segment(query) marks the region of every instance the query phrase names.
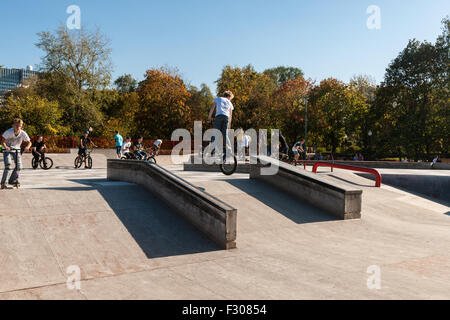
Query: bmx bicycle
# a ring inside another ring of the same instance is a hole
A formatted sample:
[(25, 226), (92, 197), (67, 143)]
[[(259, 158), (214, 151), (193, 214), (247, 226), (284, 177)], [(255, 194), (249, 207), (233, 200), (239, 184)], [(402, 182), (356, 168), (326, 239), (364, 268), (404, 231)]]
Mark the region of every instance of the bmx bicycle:
[(33, 155), (32, 162), (32, 168), (36, 168), (41, 167), (41, 169), (46, 170), (50, 170), (53, 166), (53, 161), (51, 158), (44, 156), (45, 157), (40, 156), (38, 161)]
[(142, 159), (139, 159), (135, 152), (127, 152), (120, 158), (123, 160), (138, 160), (146, 162), (151, 162), (155, 164), (157, 163), (156, 156), (158, 156), (158, 152), (150, 148), (149, 151), (151, 152), (145, 152), (145, 154)]
[[(223, 153), (214, 154), (214, 150), (213, 149), (210, 160), (213, 163), (219, 164), (220, 169), (223, 174), (228, 176), (232, 175), (236, 172), (238, 164), (238, 162), (237, 158), (230, 149), (229, 151), (228, 149), (226, 156), (223, 155)], [(209, 146), (205, 148), (205, 151), (208, 147), (209, 149)]]
[(75, 158), (74, 165), (75, 169), (79, 169), (82, 165), (83, 163), (85, 164), (85, 168), (90, 169), (92, 169), (93, 165), (93, 161), (91, 155), (91, 151), (92, 153), (93, 149), (86, 149), (86, 150), (85, 154), (81, 155), (79, 155)]
[[(223, 143), (226, 145), (227, 152), (226, 150), (226, 157), (221, 151), (216, 155), (215, 153), (214, 142), (212, 142), (206, 147), (202, 148), (201, 156), (204, 160), (204, 155), (209, 153), (211, 157), (210, 159), (216, 164), (219, 164), (220, 169), (223, 174), (229, 176), (233, 175), (237, 171), (238, 162), (237, 157), (231, 149), (231, 145), (226, 142), (230, 142), (228, 136)], [(211, 124), (207, 126), (211, 128)], [(205, 151), (211, 151), (211, 153)]]

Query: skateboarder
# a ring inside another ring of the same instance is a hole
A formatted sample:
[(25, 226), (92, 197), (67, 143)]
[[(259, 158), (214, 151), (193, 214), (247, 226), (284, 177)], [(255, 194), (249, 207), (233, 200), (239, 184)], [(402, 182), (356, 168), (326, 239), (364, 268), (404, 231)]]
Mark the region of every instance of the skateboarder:
[[(1, 189), (7, 189), (6, 182), (12, 185), (19, 186), (18, 178), (19, 178), (18, 172), (22, 169), (21, 152), (21, 146), (24, 141), (27, 142), (27, 147), (26, 145), (25, 150), (30, 150), (32, 144), (30, 139), (27, 133), (22, 130), (23, 126), (23, 121), (20, 119), (15, 119), (12, 128), (4, 132), (1, 139), (5, 169), (4, 170), (1, 182)], [(15, 167), (13, 172), (8, 182), (9, 171), (10, 173), (12, 166), (11, 155), (13, 159)]]

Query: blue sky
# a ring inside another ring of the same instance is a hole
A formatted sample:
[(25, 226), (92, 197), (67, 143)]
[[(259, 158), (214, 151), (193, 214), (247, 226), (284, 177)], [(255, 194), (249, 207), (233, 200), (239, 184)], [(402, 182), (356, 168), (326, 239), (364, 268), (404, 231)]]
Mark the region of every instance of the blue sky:
[[(75, 4), (81, 8), (81, 22), (83, 27), (92, 28), (98, 27), (111, 41), (114, 78), (128, 72), (141, 81), (147, 68), (165, 66), (178, 68), (186, 81), (197, 86), (204, 82), (215, 92), (215, 83), (224, 65), (243, 66), (251, 63), (259, 71), (280, 65), (300, 67), (306, 76), (318, 81), (328, 77), (335, 77), (347, 82), (354, 74), (368, 74), (378, 82), (382, 80), (387, 66), (405, 46), (410, 38), (434, 42), (441, 31), (441, 20), (450, 13), (450, 0), (419, 1), (391, 0), (323, 0), (315, 1), (293, 0), (231, 0), (227, 1), (207, 0), (157, 0), (133, 0), (123, 1), (89, 0), (32, 0), (12, 1), (0, 0), (0, 64), (9, 67), (24, 67), (30, 64), (37, 66), (43, 53), (34, 46), (37, 40), (36, 32), (54, 30), (59, 24), (65, 24), (69, 16), (66, 12), (67, 6)], [(369, 16), (365, 10), (371, 5), (377, 5), (381, 10), (381, 30), (369, 30), (365, 24)]]

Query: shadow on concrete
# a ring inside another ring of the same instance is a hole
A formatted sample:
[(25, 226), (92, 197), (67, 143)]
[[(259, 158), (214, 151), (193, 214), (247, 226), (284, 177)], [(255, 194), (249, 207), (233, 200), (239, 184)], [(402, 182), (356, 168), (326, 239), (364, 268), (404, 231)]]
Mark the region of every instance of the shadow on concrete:
[(183, 218), (179, 216), (161, 200), (141, 186), (123, 183), (119, 184), (109, 183), (104, 179), (88, 179), (86, 180), (78, 179), (70, 181), (84, 184), (87, 187), (75, 187), (53, 188), (50, 190), (69, 190), (73, 191), (84, 190), (97, 190), (102, 196), (110, 207), (126, 228), (149, 259), (192, 254), (209, 252), (222, 250), (215, 243), (201, 233)]
[(305, 202), (299, 200), (290, 195), (280, 191), (274, 187), (261, 181), (249, 179), (227, 179), (226, 182), (241, 190), (262, 203), (276, 211), (287, 218), (298, 224), (316, 223), (320, 222), (339, 221), (341, 220), (328, 214), (322, 210), (314, 207)]
[(445, 213), (445, 215), (450, 216), (450, 212), (446, 212), (448, 213)]

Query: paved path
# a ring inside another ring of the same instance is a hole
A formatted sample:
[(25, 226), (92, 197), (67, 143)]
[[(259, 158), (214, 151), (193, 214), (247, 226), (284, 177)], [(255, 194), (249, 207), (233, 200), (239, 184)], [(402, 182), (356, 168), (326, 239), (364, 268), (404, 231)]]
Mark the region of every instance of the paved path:
[[(150, 193), (135, 185), (105, 181), (106, 171), (99, 157), (97, 170), (69, 170), (71, 159), (63, 157), (68, 166), (46, 172), (27, 170), (22, 175), (23, 189), (0, 192), (0, 299), (277, 299), (389, 299), (393, 298), (450, 299), (450, 209), (446, 203), (437, 203), (390, 187), (372, 188), (373, 182), (347, 172), (335, 172), (335, 178), (343, 183), (358, 184), (364, 191), (362, 220), (339, 221), (262, 183), (248, 179), (248, 175), (238, 174), (228, 178), (218, 173), (182, 172), (181, 166), (167, 165), (166, 167), (238, 209), (238, 250), (222, 251), (171, 211)], [(367, 285), (367, 267), (377, 264), (381, 269), (381, 290), (368, 290)], [(67, 290), (67, 268), (73, 265), (81, 268), (81, 290)]]

